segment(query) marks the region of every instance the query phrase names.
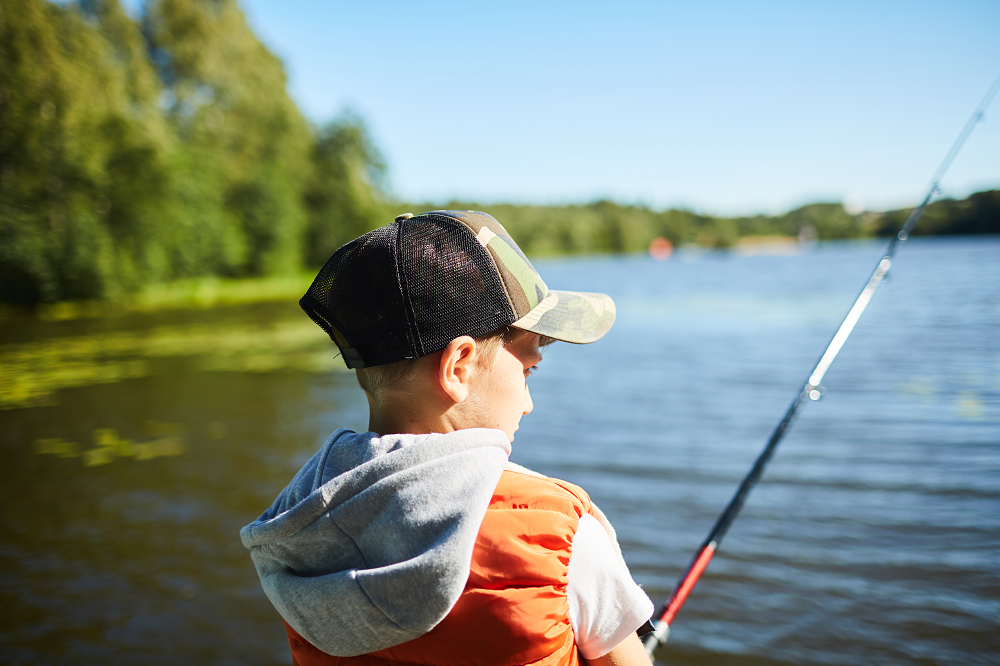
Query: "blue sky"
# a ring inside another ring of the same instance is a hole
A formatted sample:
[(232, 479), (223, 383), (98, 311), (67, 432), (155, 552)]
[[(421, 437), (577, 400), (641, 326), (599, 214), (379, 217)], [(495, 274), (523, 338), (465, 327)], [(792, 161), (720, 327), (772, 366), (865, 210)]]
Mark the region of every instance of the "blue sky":
[[(323, 124), (350, 108), (364, 119), (389, 165), (390, 192), (403, 200), (559, 203), (607, 198), (658, 207), (685, 206), (708, 213), (741, 214), (782, 211), (811, 201), (848, 201), (852, 206), (879, 209), (915, 204), (958, 132), (1000, 70), (1000, 2), (659, 2), (364, 2), (245, 0), (241, 3), (259, 37), (286, 62), (290, 91), (310, 120)], [(979, 126), (943, 183), (946, 194), (960, 197), (978, 189), (1000, 187), (1000, 99)]]

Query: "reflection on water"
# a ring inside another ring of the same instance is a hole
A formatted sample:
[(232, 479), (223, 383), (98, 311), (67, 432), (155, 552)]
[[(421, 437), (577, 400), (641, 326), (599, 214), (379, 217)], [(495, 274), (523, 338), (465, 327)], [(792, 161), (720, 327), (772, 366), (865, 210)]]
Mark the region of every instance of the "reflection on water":
[(0, 345), (0, 410), (50, 403), (59, 389), (115, 382), (157, 374), (163, 367), (156, 362), (180, 358), (193, 358), (196, 371), (262, 372), (285, 370), (311, 372), (327, 372), (344, 365), (335, 361), (327, 336), (305, 316), (267, 326), (254, 327), (242, 322), (223, 325), (190, 324), (183, 326), (160, 326), (141, 331), (126, 331), (45, 339), (17, 344)]
[(107, 464), (118, 458), (131, 458), (142, 462), (163, 456), (174, 456), (184, 453), (185, 447), (182, 435), (183, 429), (179, 424), (161, 424), (154, 421), (146, 424), (146, 429), (157, 438), (144, 442), (134, 442), (120, 438), (114, 428), (102, 428), (94, 431), (94, 448), (83, 449), (78, 443), (55, 438), (44, 438), (36, 440), (35, 449), (37, 453), (57, 456), (63, 458), (81, 458), (83, 464), (89, 467)]
[[(63, 321), (5, 321), (0, 329), (0, 491), (4, 505), (0, 546), (0, 653), (5, 663), (289, 663), (284, 631), (238, 538), (239, 528), (261, 513), (335, 427), (365, 428), (367, 402), (326, 336), (289, 302)], [(1000, 297), (1000, 239), (909, 241), (893, 266), (894, 280), (882, 287), (825, 379), (827, 395), (806, 407), (673, 627), (670, 644), (657, 656), (670, 664), (987, 664), (1000, 658)], [(615, 524), (632, 573), (658, 603), (662, 601), (766, 439), (880, 255), (878, 244), (834, 243), (786, 256), (679, 252), (662, 264), (645, 257), (609, 257), (538, 262), (551, 286), (612, 293), (619, 319), (607, 338), (592, 346), (553, 345), (531, 381), (535, 410), (520, 423), (512, 460), (584, 486)]]
[[(992, 390), (985, 381), (948, 382), (941, 382), (945, 385), (939, 388), (929, 377), (916, 377), (909, 381), (899, 384), (897, 388), (897, 394), (903, 399), (929, 405), (934, 404), (941, 405), (942, 396), (951, 396), (951, 407), (956, 417), (969, 420), (980, 420), (986, 416), (986, 403)], [(970, 384), (974, 388), (967, 388)]]

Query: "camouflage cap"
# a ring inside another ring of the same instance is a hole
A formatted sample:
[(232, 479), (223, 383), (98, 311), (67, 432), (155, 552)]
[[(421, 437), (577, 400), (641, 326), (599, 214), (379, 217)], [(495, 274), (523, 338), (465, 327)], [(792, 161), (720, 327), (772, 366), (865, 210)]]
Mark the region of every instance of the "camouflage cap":
[(327, 262), (300, 303), (308, 315), (328, 333), (341, 350), (349, 368), (367, 367), (424, 356), (444, 348), (454, 338), (462, 335), (481, 336), (508, 325), (566, 342), (582, 344), (596, 341), (609, 331), (616, 317), (613, 300), (605, 294), (549, 290), (539, 274), (500, 223), (488, 214), (471, 211), (432, 211), (415, 217), (408, 214), (341, 247)]
[(511, 306), (517, 318), (509, 325), (559, 340), (580, 344), (593, 342), (604, 336), (610, 329), (615, 319), (616, 312), (613, 300), (605, 294), (549, 290), (538, 272), (498, 221), (488, 214), (471, 211), (448, 211), (472, 230), (478, 240), (489, 252), (498, 270)]

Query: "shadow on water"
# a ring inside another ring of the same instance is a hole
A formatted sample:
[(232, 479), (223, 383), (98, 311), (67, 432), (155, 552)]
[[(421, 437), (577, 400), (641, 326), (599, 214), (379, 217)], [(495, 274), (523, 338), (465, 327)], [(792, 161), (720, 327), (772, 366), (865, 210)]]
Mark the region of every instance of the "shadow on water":
[[(281, 622), (263, 594), (238, 529), (261, 513), (334, 428), (366, 426), (366, 401), (325, 336), (291, 302), (62, 321), (4, 321), (0, 330), (0, 481), (5, 507), (0, 544), (0, 652), (5, 663), (288, 663)], [(996, 341), (1000, 323), (1000, 240), (918, 240), (907, 247), (827, 378), (828, 396), (806, 409), (674, 626), (670, 644), (657, 655), (662, 664), (745, 664), (994, 663), (1000, 654), (1000, 357)], [(538, 262), (551, 287), (611, 292), (620, 317), (610, 335), (596, 346), (552, 346), (532, 383), (535, 412), (522, 421), (512, 457), (516, 462), (581, 484), (612, 518), (634, 576), (659, 604), (761, 446), (879, 255), (875, 244), (834, 242), (799, 256), (706, 255), (658, 264), (642, 257), (611, 257)]]

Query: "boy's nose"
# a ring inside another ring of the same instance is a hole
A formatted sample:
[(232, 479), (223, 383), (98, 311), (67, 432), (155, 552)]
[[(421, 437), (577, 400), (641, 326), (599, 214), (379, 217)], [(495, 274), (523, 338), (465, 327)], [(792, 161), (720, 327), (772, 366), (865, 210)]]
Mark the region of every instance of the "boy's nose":
[(525, 403), (524, 408), (523, 415), (527, 415), (531, 412), (533, 408), (533, 404), (527, 384), (525, 387)]

